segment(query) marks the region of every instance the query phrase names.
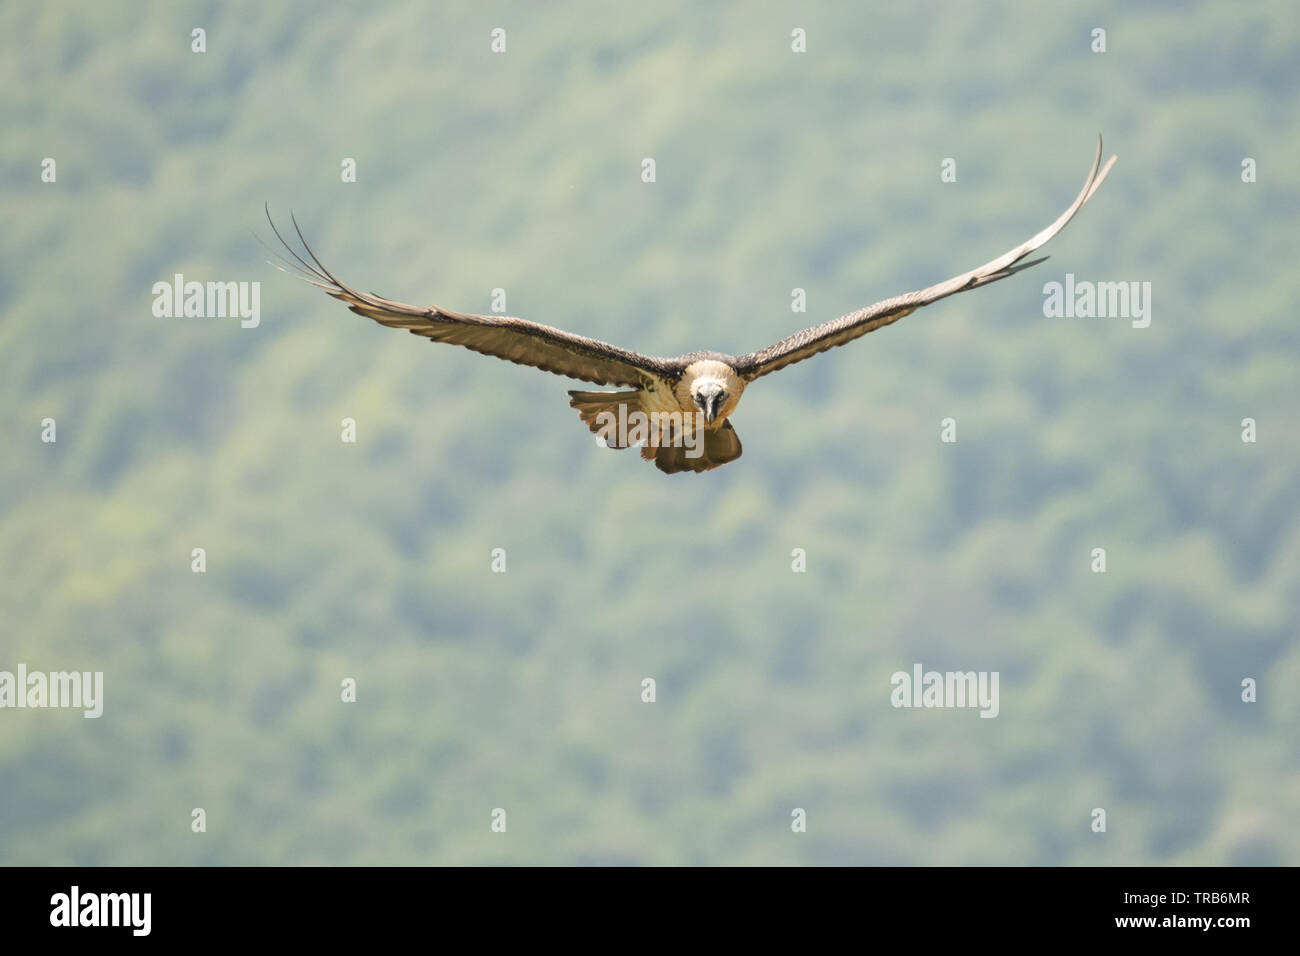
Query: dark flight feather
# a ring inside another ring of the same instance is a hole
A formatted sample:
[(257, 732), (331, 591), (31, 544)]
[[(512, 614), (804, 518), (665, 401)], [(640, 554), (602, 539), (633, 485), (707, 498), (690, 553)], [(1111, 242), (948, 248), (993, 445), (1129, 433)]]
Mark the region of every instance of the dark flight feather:
[(299, 265), (278, 256), (291, 269), (278, 268), (319, 287), (355, 312), (391, 328), (400, 328), (435, 341), (457, 345), (498, 358), (596, 384), (643, 387), (651, 381), (676, 378), (685, 366), (679, 360), (656, 358), (625, 350), (601, 341), (518, 318), (455, 312), (439, 307), (410, 305), (353, 289), (336, 278), (313, 253), (294, 220), (295, 231), (311, 262), (306, 260), (283, 238), (267, 210), (267, 217), (275, 234)]
[(881, 301), (865, 308), (800, 332), (760, 351), (735, 358), (731, 363), (741, 377), (750, 381), (850, 341), (902, 318), (917, 309), (950, 295), (998, 281), (1043, 261), (1046, 257), (1017, 265), (1023, 259), (1058, 234), (1095, 192), (1115, 162), (1115, 155), (1101, 168), (1102, 141), (1099, 135), (1096, 156), (1083, 188), (1075, 200), (1055, 222), (1012, 250), (975, 269), (924, 289)]

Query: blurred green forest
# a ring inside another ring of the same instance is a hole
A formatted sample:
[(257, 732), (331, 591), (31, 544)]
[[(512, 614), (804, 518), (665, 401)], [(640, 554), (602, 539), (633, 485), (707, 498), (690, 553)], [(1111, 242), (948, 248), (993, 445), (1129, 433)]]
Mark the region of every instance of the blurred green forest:
[[(65, 710), (0, 710), (0, 864), (1294, 864), (1300, 861), (1300, 374), (1299, 15), (1291, 3), (545, 4), (268, 4), (242, 3), (0, 5), (0, 314), (0, 669), (104, 671), (104, 716)], [(745, 457), (707, 475), (663, 475), (631, 453), (600, 450), (569, 406), (566, 380), (381, 328), (265, 264), (263, 203), (296, 216), (319, 255), (347, 282), (398, 299), (487, 312), (493, 288), (507, 289), (508, 312), (654, 354), (752, 351), (803, 327), (977, 266), (1049, 224), (1079, 190), (1100, 130), (1120, 160), (1105, 185), (1030, 273), (930, 307), (883, 331), (756, 383), (734, 417)], [(893, 709), (889, 675), (919, 662), (929, 669), (999, 671), (1002, 712)], [(261, 321), (155, 318), (151, 286), (178, 273), (193, 281), (261, 281)], [(1079, 278), (1152, 282), (1153, 320), (1043, 318), (1043, 283)], [(1092, 548), (1107, 548), (1108, 573), (1090, 571)], [(1092, 808), (1107, 809), (1107, 833), (1090, 832)], [(791, 313), (793, 288), (807, 289), (808, 313)], [(1240, 701), (1245, 677), (1259, 681), (1258, 703)], [(790, 832), (794, 807), (808, 811), (807, 833)], [(339, 441), (345, 417), (357, 420), (357, 444)], [(343, 158), (356, 158), (357, 183), (340, 182)], [(939, 181), (944, 158), (957, 159), (957, 183)], [(193, 807), (207, 811), (207, 833), (190, 832)], [(945, 417), (957, 420), (957, 443), (939, 442)], [(1242, 158), (1258, 162), (1258, 182), (1242, 183)], [(1245, 417), (1258, 421), (1258, 443), (1240, 440)], [(57, 160), (57, 183), (41, 182), (43, 158)], [(39, 440), (45, 417), (57, 420), (57, 443)], [(656, 159), (657, 182), (641, 182), (642, 158)]]

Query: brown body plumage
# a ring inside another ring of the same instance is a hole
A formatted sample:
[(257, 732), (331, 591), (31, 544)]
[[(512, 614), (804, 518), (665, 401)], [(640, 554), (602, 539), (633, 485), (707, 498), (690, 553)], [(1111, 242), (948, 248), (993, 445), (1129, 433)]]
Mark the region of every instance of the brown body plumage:
[(436, 306), (414, 306), (358, 291), (340, 282), (319, 260), (297, 231), (310, 262), (285, 241), (272, 221), (272, 229), (296, 261), (280, 258), (298, 276), (346, 303), (352, 311), (390, 327), (587, 382), (628, 388), (618, 392), (570, 391), (571, 403), (587, 425), (611, 447), (628, 447), (611, 424), (637, 420), (638, 415), (669, 424), (651, 427), (641, 455), (667, 473), (706, 471), (741, 457), (741, 444), (729, 420), (746, 386), (757, 378), (874, 331), (944, 297), (1008, 277), (1043, 260), (1021, 261), (1057, 234), (1097, 190), (1117, 158), (1113, 156), (1101, 167), (1102, 144), (1099, 136), (1096, 157), (1080, 194), (1055, 222), (1019, 246), (980, 267), (927, 288), (892, 298), (795, 334), (763, 350), (739, 356), (699, 351), (672, 358), (655, 358), (519, 318), (453, 312)]

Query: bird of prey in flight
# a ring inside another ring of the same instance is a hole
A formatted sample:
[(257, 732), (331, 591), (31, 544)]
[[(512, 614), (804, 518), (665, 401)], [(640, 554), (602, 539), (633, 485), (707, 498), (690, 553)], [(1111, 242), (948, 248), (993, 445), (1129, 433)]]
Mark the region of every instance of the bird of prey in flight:
[[(308, 261), (288, 243), (271, 220), (271, 227), (294, 261), (275, 254), (298, 276), (345, 303), (354, 312), (391, 327), (581, 381), (623, 388), (619, 391), (570, 391), (571, 403), (588, 427), (612, 447), (642, 446), (641, 456), (667, 473), (708, 471), (741, 457), (742, 446), (729, 420), (746, 388), (756, 379), (876, 330), (942, 298), (1003, 279), (1045, 260), (1021, 261), (1060, 232), (1099, 187), (1117, 159), (1113, 156), (1101, 166), (1102, 144), (1100, 135), (1095, 159), (1080, 194), (1054, 222), (1020, 245), (979, 267), (918, 291), (902, 294), (794, 334), (760, 351), (737, 356), (701, 350), (672, 358), (652, 357), (520, 318), (454, 312), (440, 307), (410, 305), (356, 290), (340, 281), (316, 257), (293, 222)], [(652, 424), (628, 435), (626, 422)]]

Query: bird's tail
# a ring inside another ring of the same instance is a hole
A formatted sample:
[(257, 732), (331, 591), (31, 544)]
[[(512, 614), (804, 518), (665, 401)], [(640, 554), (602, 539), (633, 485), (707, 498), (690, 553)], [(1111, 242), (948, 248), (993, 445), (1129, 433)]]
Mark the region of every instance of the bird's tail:
[(591, 432), (603, 438), (609, 448), (629, 448), (626, 429), (617, 428), (618, 421), (627, 422), (632, 412), (640, 408), (639, 400), (640, 392), (636, 390), (617, 392), (596, 392), (575, 390), (569, 392), (571, 397), (570, 406), (578, 410), (581, 419), (588, 425)]
[(721, 427), (704, 429), (700, 434), (703, 443), (687, 444), (669, 444), (656, 448), (644, 448), (641, 453), (644, 458), (654, 460), (658, 469), (670, 474), (686, 471), (698, 473), (716, 468), (741, 457), (742, 445), (730, 421), (724, 421)]
[(641, 444), (641, 456), (667, 474), (707, 471), (739, 458), (742, 453), (741, 443), (730, 422), (726, 421), (716, 428), (704, 428), (698, 431), (683, 422), (659, 422), (647, 430), (639, 430), (628, 425), (646, 417), (640, 406), (641, 392), (634, 390), (617, 392), (570, 391), (570, 402), (593, 433), (602, 438), (608, 447), (623, 448)]

